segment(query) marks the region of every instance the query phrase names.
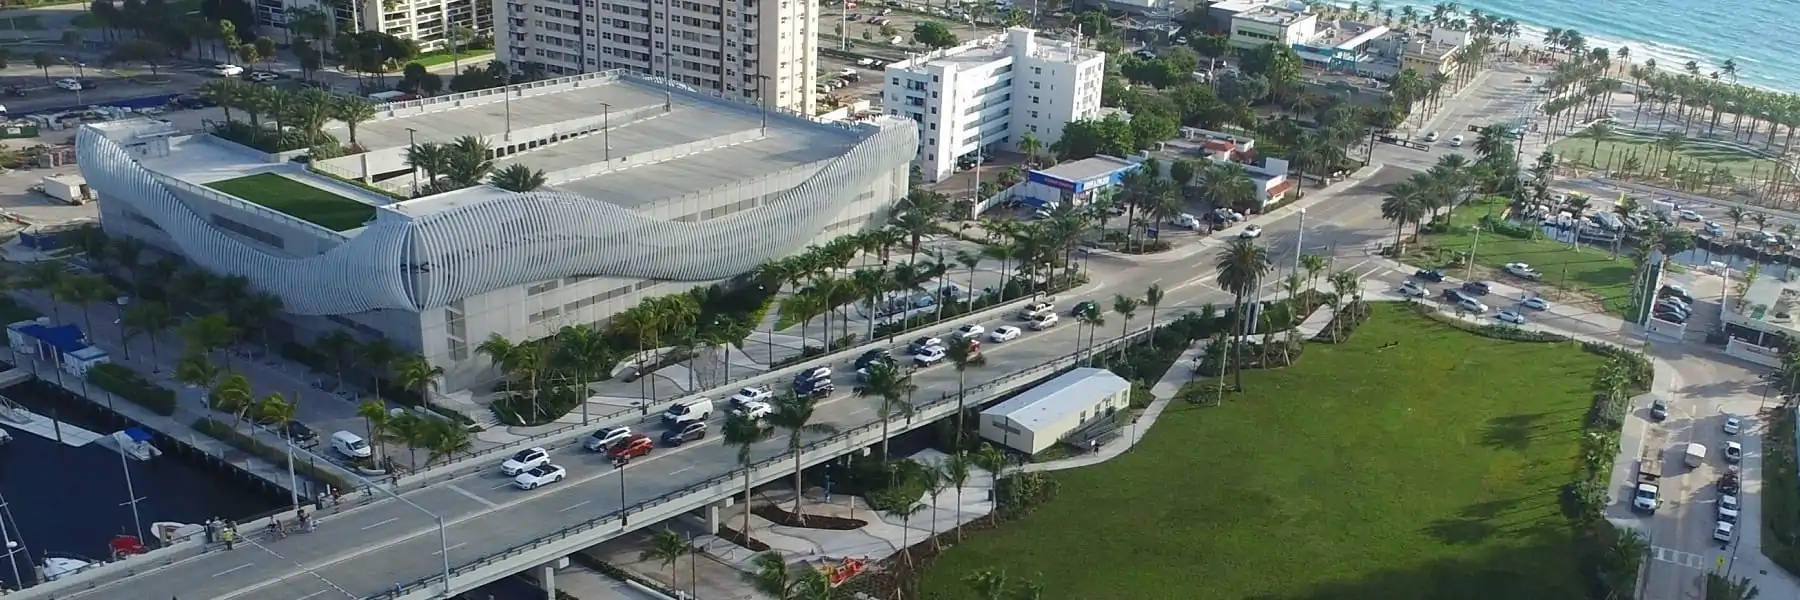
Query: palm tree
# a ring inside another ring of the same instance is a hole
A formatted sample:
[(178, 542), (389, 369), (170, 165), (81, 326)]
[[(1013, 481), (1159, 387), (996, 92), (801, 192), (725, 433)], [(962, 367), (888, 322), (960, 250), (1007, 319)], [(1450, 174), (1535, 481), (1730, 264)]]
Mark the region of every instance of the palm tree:
[(354, 147), (360, 147), (357, 139), (359, 126), (373, 119), (377, 113), (377, 107), (373, 102), (363, 97), (354, 95), (345, 95), (337, 98), (330, 107), (330, 116), (345, 123), (347, 129), (349, 144)]
[(753, 464), (752, 448), (755, 444), (769, 439), (773, 431), (757, 420), (742, 414), (733, 412), (728, 414), (722, 430), (724, 445), (737, 447), (737, 459), (744, 472), (743, 527), (740, 532), (747, 537), (750, 531), (751, 483), (751, 468)]
[(812, 423), (817, 403), (817, 398), (798, 396), (790, 393), (778, 397), (773, 404), (771, 413), (767, 417), (768, 424), (788, 432), (788, 450), (793, 453), (795, 463), (794, 482), (796, 495), (794, 508), (792, 512), (796, 523), (804, 523), (804, 514), (801, 509), (803, 501), (802, 462), (802, 435), (806, 433), (825, 434), (835, 433), (837, 429), (832, 424)]
[(386, 433), (390, 424), (390, 416), (385, 402), (378, 398), (372, 398), (359, 404), (356, 411), (358, 416), (364, 419), (369, 442), (375, 446), (378, 456), (385, 455), (383, 440), (387, 437)]
[(1396, 228), (1395, 252), (1396, 256), (1404, 252), (1404, 226), (1409, 223), (1419, 223), (1426, 213), (1426, 208), (1422, 199), (1422, 190), (1418, 184), (1409, 179), (1392, 185), (1389, 191), (1390, 195), (1383, 199), (1380, 208), (1382, 217), (1394, 223)]
[[(1732, 581), (1724, 575), (1716, 572), (1708, 572), (1705, 578), (1705, 600), (1753, 600), (1760, 596), (1760, 591), (1748, 577), (1743, 577), (1736, 581)], [(1628, 587), (1630, 582), (1624, 582)]]
[(354, 354), (357, 343), (354, 337), (343, 330), (335, 330), (317, 339), (314, 343), (316, 353), (333, 362), (337, 385), (340, 389), (344, 386), (344, 365), (348, 357)]
[(1079, 361), (1080, 347), (1080, 326), (1086, 326), (1089, 331), (1089, 340), (1087, 346), (1088, 359), (1089, 365), (1093, 364), (1094, 358), (1094, 333), (1098, 327), (1105, 325), (1104, 310), (1098, 303), (1090, 303), (1075, 315), (1078, 324), (1077, 337), (1077, 357)]
[(954, 367), (958, 374), (958, 410), (955, 424), (956, 432), (952, 447), (961, 450), (963, 437), (966, 430), (965, 422), (966, 412), (966, 373), (969, 369), (985, 366), (987, 362), (985, 357), (981, 355), (974, 340), (958, 336), (953, 338), (946, 348), (946, 357)]
[(1129, 321), (1134, 318), (1135, 312), (1139, 306), (1139, 300), (1116, 293), (1112, 309), (1121, 316), (1121, 334), (1119, 350), (1119, 356), (1122, 361), (1125, 355), (1126, 345), (1123, 341), (1128, 334)]
[(1211, 163), (1201, 174), (1202, 198), (1214, 207), (1241, 207), (1255, 201), (1255, 188), (1243, 167), (1234, 163)]
[(366, 367), (372, 375), (373, 382), (372, 390), (381, 391), (383, 377), (402, 355), (402, 351), (395, 345), (383, 337), (361, 347), (359, 355)]
[(167, 306), (161, 303), (152, 301), (146, 301), (126, 307), (120, 318), (125, 342), (126, 358), (129, 359), (129, 343), (134, 336), (145, 335), (149, 341), (153, 359), (159, 362), (156, 338), (174, 325), (174, 319)]
[(882, 460), (889, 460), (889, 429), (894, 418), (911, 415), (913, 406), (908, 400), (917, 387), (911, 380), (911, 376), (894, 363), (889, 361), (878, 361), (867, 366), (868, 374), (861, 386), (854, 391), (858, 398), (878, 398), (880, 403), (877, 407), (878, 416), (882, 419), (883, 434), (882, 447)]
[(1742, 222), (1750, 213), (1742, 207), (1733, 205), (1726, 210), (1726, 216), (1732, 221), (1732, 225), (1734, 236), (1738, 231)]
[(172, 374), (174, 380), (188, 386), (198, 388), (210, 388), (215, 380), (220, 376), (221, 369), (212, 363), (203, 356), (195, 354), (190, 354), (178, 360)]
[[(589, 383), (598, 376), (600, 365), (612, 364), (612, 348), (600, 332), (585, 325), (565, 327), (558, 331), (551, 362), (575, 377), (579, 395), (584, 399), (590, 394)], [(589, 421), (587, 402), (582, 400), (582, 421), (585, 426)]]
[(440, 380), (445, 373), (443, 368), (433, 364), (423, 355), (412, 354), (401, 357), (394, 364), (394, 377), (400, 388), (417, 391), (422, 406), (431, 406), (433, 393), (437, 390)]
[[(189, 321), (178, 328), (177, 335), (189, 345), (190, 349), (204, 356), (227, 346), (238, 337), (239, 330), (230, 324), (228, 319), (224, 313), (214, 313)], [(230, 363), (228, 354), (225, 362), (228, 367)]]
[(413, 145), (406, 149), (404, 162), (409, 166), (424, 172), (427, 184), (435, 182), (438, 176), (449, 170), (450, 151), (448, 147), (442, 144), (428, 142)]
[(1157, 311), (1166, 294), (1159, 284), (1151, 284), (1146, 290), (1143, 305), (1150, 309), (1149, 322), (1149, 327), (1151, 331), (1155, 331), (1156, 323)]
[[(1234, 295), (1234, 335), (1241, 335), (1245, 333), (1247, 302), (1256, 302), (1254, 295), (1261, 285), (1262, 280), (1273, 268), (1267, 250), (1255, 244), (1253, 240), (1240, 238), (1231, 242), (1216, 263), (1220, 287)], [(1235, 384), (1236, 391), (1243, 391), (1241, 360), (1242, 345), (1234, 342), (1238, 351)]]
[(963, 490), (972, 474), (973, 461), (967, 451), (961, 450), (959, 445), (958, 451), (948, 456), (939, 466), (939, 480), (956, 490), (957, 496), (955, 515), (957, 538), (959, 542), (963, 540), (963, 533), (961, 527), (961, 511)]
[(521, 353), (521, 346), (515, 344), (501, 335), (495, 333), (476, 347), (475, 353), (486, 357), (501, 371), (502, 385), (510, 389), (511, 366), (516, 363), (516, 356)]
[(682, 558), (695, 551), (694, 547), (680, 535), (666, 528), (653, 534), (648, 548), (640, 552), (640, 560), (656, 560), (665, 568), (670, 570), (670, 585), (675, 587), (676, 581), (673, 566)]
[(903, 540), (899, 551), (908, 565), (912, 565), (910, 546), (910, 519), (925, 509), (927, 505), (914, 498), (903, 505), (892, 510), (892, 514), (899, 516), (903, 519)]
[(779, 600), (793, 600), (795, 591), (794, 587), (795, 581), (792, 572), (779, 552), (770, 550), (755, 555), (751, 561), (756, 570), (747, 576), (756, 591)]
[(490, 184), (505, 190), (522, 193), (529, 192), (547, 184), (547, 178), (543, 170), (534, 170), (523, 164), (514, 163), (492, 173), (489, 177)]
[(1026, 155), (1026, 164), (1034, 164), (1037, 162), (1038, 154), (1043, 148), (1042, 142), (1030, 133), (1022, 135), (1019, 141), (1019, 148), (1020, 152)]
[(218, 379), (208, 391), (208, 400), (212, 409), (232, 414), (234, 418), (233, 427), (242, 422), (244, 416), (255, 404), (253, 389), (248, 379), (241, 374), (235, 373), (228, 373)]

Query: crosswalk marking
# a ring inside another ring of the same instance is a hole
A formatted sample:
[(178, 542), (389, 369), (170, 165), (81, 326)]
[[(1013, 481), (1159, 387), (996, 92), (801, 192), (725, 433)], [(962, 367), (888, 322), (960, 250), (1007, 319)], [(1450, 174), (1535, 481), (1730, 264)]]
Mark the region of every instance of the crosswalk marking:
[(1658, 546), (1651, 546), (1651, 557), (1658, 561), (1679, 565), (1698, 570), (1706, 570), (1706, 559), (1701, 555)]

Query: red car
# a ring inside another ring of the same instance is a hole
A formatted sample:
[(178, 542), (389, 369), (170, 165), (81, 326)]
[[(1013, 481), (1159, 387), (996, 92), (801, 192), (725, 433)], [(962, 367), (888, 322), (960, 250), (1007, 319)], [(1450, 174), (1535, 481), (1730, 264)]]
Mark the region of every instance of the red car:
[(608, 456), (612, 458), (623, 458), (627, 459), (639, 457), (649, 454), (654, 448), (654, 441), (649, 437), (641, 434), (632, 436), (614, 445), (608, 452)]

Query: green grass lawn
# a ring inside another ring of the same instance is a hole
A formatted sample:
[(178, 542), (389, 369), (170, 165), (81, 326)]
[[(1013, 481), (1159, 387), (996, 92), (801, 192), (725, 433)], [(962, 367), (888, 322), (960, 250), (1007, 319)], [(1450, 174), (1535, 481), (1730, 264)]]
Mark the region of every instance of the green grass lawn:
[[(1608, 251), (1589, 246), (1574, 247), (1547, 237), (1529, 241), (1482, 231), (1477, 242), (1474, 228), (1481, 218), (1489, 214), (1500, 215), (1506, 210), (1506, 200), (1483, 199), (1458, 207), (1452, 214), (1450, 232), (1423, 236), (1424, 246), (1409, 246), (1409, 263), (1445, 268), (1447, 274), (1465, 276), (1466, 262), (1458, 262), (1456, 256), (1474, 249), (1476, 266), (1496, 271), (1508, 263), (1523, 262), (1544, 274), (1543, 283), (1590, 295), (1602, 302), (1606, 310), (1614, 314), (1625, 314), (1628, 308), (1634, 266), (1623, 247), (1617, 259)], [(1504, 280), (1507, 276), (1490, 273), (1485, 275), (1479, 267), (1474, 276)]]
[(274, 173), (264, 173), (215, 182), (206, 186), (214, 189), (291, 216), (337, 231), (345, 231), (360, 227), (376, 213), (374, 207)]
[[(1384, 303), (1345, 345), (1310, 344), (1294, 368), (1245, 373), (1246, 394), (1229, 396), (1223, 408), (1174, 401), (1137, 448), (1103, 465), (1054, 473), (1061, 494), (1035, 513), (949, 549), (925, 575), (921, 597), (940, 600), (977, 598), (962, 579), (979, 568), (1003, 569), (1013, 578), (1044, 583), (1047, 599), (1463, 600), (1572, 599), (1584, 597), (1568, 522), (1560, 510), (1559, 490), (1577, 474), (1579, 426), (1591, 402), (1590, 381), (1601, 360), (1572, 344), (1507, 343), (1466, 333)], [(1209, 394), (1203, 383), (1187, 392)]]
[(421, 55), (410, 61), (418, 63), (428, 68), (451, 63), (455, 60), (461, 60), (464, 66), (471, 65), (484, 65), (493, 57), (493, 50), (465, 49), (455, 56), (446, 50), (435, 51)]
[[(1553, 152), (1569, 161), (1599, 169), (1618, 168), (1627, 156), (1635, 153), (1640, 161), (1648, 163), (1653, 153), (1657, 156), (1656, 162), (1650, 164), (1659, 168), (1665, 160), (1661, 152), (1653, 149), (1656, 138), (1615, 130), (1611, 138), (1596, 145), (1592, 138), (1578, 136), (1558, 141), (1550, 146)], [(1730, 149), (1703, 145), (1697, 140), (1686, 140), (1675, 153), (1680, 159), (1695, 160), (1728, 168), (1739, 178), (1753, 177), (1753, 173), (1766, 177), (1773, 163), (1768, 159)]]

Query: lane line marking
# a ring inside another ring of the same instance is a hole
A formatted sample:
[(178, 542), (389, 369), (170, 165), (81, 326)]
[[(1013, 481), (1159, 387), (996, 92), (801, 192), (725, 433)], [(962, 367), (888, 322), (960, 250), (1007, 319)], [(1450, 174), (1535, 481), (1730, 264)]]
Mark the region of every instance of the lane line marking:
[(581, 507), (589, 504), (593, 501), (589, 500), (590, 501), (583, 501), (579, 503), (563, 508), (558, 512), (567, 512)]
[(492, 490), (497, 490), (508, 487), (512, 487), (515, 485), (511, 482), (507, 482), (505, 483), (499, 484), (490, 488)]
[[(455, 550), (462, 547), (466, 545), (466, 543), (458, 543), (448, 547), (448, 550)], [(445, 552), (442, 550), (432, 552), (432, 556), (440, 556)]]
[(360, 529), (364, 530), (368, 530), (388, 524), (400, 520), (397, 518), (389, 518), (389, 519), (365, 526)]
[(296, 599), (297, 600), (307, 600), (324, 594), (332, 590), (322, 590)]
[(497, 509), (501, 506), (490, 500), (475, 494), (457, 485), (452, 484), (447, 486), (451, 490), (470, 499), (482, 504), (491, 509)]
[(672, 472), (667, 475), (670, 476), (676, 475), (692, 470), (697, 467), (690, 466)]
[(256, 563), (247, 563), (216, 573), (212, 577), (216, 578), (238, 571), (252, 567)]

